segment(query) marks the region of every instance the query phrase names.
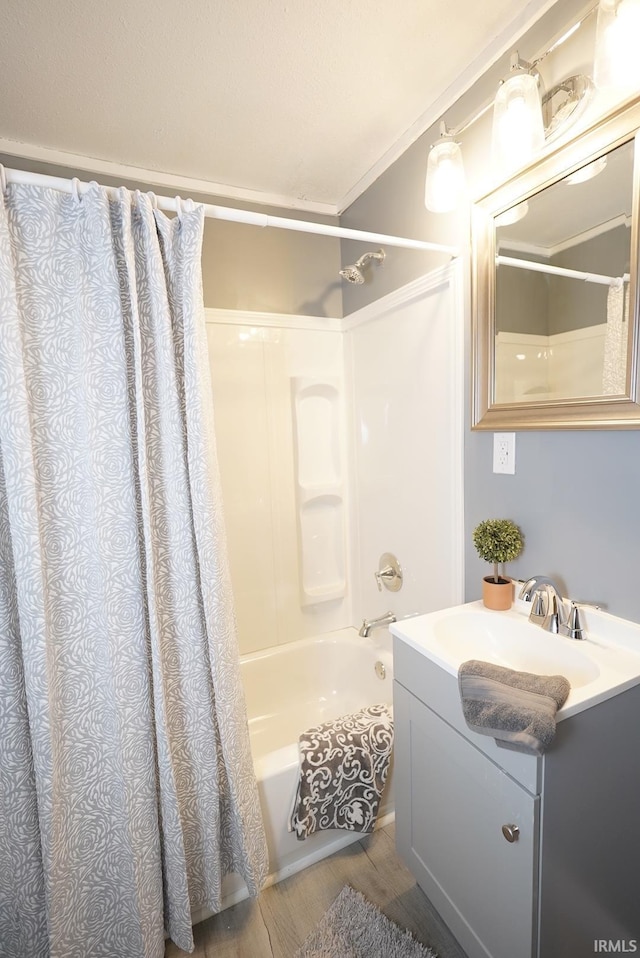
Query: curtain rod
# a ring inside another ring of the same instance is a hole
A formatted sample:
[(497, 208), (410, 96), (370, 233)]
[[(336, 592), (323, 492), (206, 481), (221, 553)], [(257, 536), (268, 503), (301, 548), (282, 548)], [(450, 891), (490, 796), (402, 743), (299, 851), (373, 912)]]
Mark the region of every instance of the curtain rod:
[[(243, 210), (203, 203), (205, 217), (261, 227), (268, 227), (315, 234), (417, 250), (430, 251), (446, 253), (455, 259), (459, 254), (458, 248), (445, 245), (384, 234), (357, 230), (337, 226), (275, 216), (248, 210)], [(75, 179), (68, 179), (0, 167), (0, 181), (19, 184), (44, 186), (64, 192), (86, 192), (92, 184)], [(166, 211), (179, 212), (182, 203), (194, 203), (190, 200), (182, 201), (180, 197), (174, 198), (153, 194), (157, 207)]]
[(611, 286), (620, 286), (625, 282), (630, 282), (630, 274), (626, 273), (621, 277), (617, 277), (580, 271), (568, 268), (563, 268), (542, 263), (505, 256), (496, 255), (496, 264), (561, 276), (577, 279), (592, 283)]

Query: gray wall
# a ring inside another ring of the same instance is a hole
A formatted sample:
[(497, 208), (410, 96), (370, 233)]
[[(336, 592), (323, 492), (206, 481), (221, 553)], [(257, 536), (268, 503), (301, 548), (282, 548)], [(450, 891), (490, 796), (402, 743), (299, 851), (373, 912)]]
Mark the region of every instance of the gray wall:
[[(502, 265), (497, 268), (496, 291), (496, 331), (536, 334), (545, 336), (549, 335), (549, 275)], [(521, 251), (513, 251), (501, 246), (499, 252), (503, 255), (530, 260), (535, 258)]]
[[(467, 215), (440, 217), (425, 210), (423, 199), (424, 193), (425, 160), (428, 147), (417, 145), (404, 153), (341, 217), (341, 226), (422, 240), (429, 240), (451, 246), (467, 245), (469, 234)], [(365, 284), (359, 286), (344, 282), (343, 299), (345, 316), (401, 286), (450, 261), (450, 255), (437, 252), (424, 252), (385, 246), (386, 257), (382, 266), (372, 262), (365, 271)], [(342, 240), (342, 261), (344, 265), (352, 263), (367, 250), (377, 249), (378, 245)]]
[[(555, 334), (606, 322), (608, 286), (568, 281), (558, 277), (550, 277), (550, 325), (549, 334)], [(556, 266), (609, 275), (620, 276), (629, 271), (630, 251), (630, 229), (623, 225), (557, 254), (551, 261)]]
[(492, 474), (492, 434), (466, 432), (465, 463), (466, 598), (479, 598), (481, 576), (486, 573), (471, 544), (471, 532), (480, 520), (495, 516), (508, 516), (518, 523), (525, 535), (525, 548), (520, 558), (509, 565), (508, 572), (521, 579), (537, 573), (557, 577), (565, 593), (576, 599), (595, 603), (618, 615), (640, 622), (640, 431), (587, 431), (521, 432), (516, 435), (516, 474), (512, 476)]
[[(304, 233), (207, 220), (205, 226), (202, 263), (205, 306), (340, 318), (342, 314), (342, 284), (340, 280), (340, 243), (337, 239)], [(265, 208), (264, 211), (276, 215), (320, 222), (330, 222), (329, 218), (311, 214), (297, 214), (292, 211)]]
[[(606, 322), (608, 287), (501, 265), (497, 271), (496, 294), (496, 329), (500, 331), (553, 335)], [(619, 226), (607, 232), (559, 253), (545, 261), (554, 266), (596, 273), (619, 276), (629, 272), (630, 246), (630, 228)], [(500, 253), (523, 259), (537, 259), (526, 252), (512, 251), (506, 246), (500, 248)]]
[[(203, 287), (205, 306), (210, 307), (333, 317), (342, 317), (342, 284), (339, 277), (340, 261), (340, 241), (334, 238), (277, 229), (271, 229), (207, 219), (205, 223), (203, 246)], [(64, 177), (77, 177), (84, 182), (92, 176), (81, 170), (44, 164), (0, 154), (0, 161), (4, 166)], [(333, 218), (263, 206), (260, 211), (271, 215), (327, 223), (337, 223), (337, 218)], [(121, 180), (99, 175), (99, 182), (108, 186), (124, 185), (131, 189), (149, 190), (173, 196), (173, 191), (151, 187), (143, 182)], [(247, 204), (193, 193), (190, 197), (196, 201), (237, 208), (248, 208)]]
[[(509, 516), (521, 526), (526, 540), (523, 555), (508, 568), (513, 575), (549, 574), (557, 577), (567, 595), (600, 604), (615, 614), (640, 621), (640, 431), (603, 431), (519, 432), (516, 438), (516, 475), (510, 476), (492, 474), (492, 433), (470, 431), (468, 414), (465, 432), (465, 510), (466, 598), (479, 598), (486, 565), (476, 556), (471, 537), (473, 528), (483, 518)], [(341, 216), (343, 225), (449, 242), (466, 240), (468, 225), (458, 216), (427, 214), (422, 207), (428, 145), (438, 137), (435, 125)], [(346, 313), (414, 277), (429, 264), (417, 254), (398, 252), (384, 266), (384, 283), (377, 278), (365, 286), (345, 290), (344, 300)], [(482, 196), (490, 179), (490, 116), (475, 123), (461, 139), (473, 196)], [(585, 5), (560, 1), (518, 45), (521, 55), (528, 59), (547, 47), (564, 24), (572, 22)], [(591, 70), (590, 53), (585, 62), (585, 27), (540, 66), (547, 85), (555, 70), (559, 75), (552, 82), (580, 69)], [(498, 76), (507, 72), (508, 56), (446, 114), (449, 125), (455, 127), (476, 111), (494, 92)], [(354, 253), (343, 243), (343, 263)], [(467, 340), (470, 326), (470, 310), (467, 306)], [(469, 351), (467, 342), (467, 383), (469, 378)]]

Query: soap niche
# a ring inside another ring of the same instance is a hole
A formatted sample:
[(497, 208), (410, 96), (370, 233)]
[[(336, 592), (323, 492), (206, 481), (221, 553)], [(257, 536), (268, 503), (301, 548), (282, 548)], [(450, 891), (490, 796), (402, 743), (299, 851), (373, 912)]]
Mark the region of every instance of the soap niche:
[(346, 574), (343, 464), (341, 454), (340, 390), (337, 382), (296, 377), (292, 379), (292, 397), (294, 452), (298, 537), (299, 546), (301, 603), (304, 607), (344, 597), (346, 593)]

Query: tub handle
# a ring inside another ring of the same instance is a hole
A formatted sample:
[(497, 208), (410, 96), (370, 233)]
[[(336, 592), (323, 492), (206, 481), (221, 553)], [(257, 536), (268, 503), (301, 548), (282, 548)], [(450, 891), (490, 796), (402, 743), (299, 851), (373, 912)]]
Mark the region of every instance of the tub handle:
[(383, 584), (386, 589), (393, 592), (397, 592), (402, 588), (403, 580), (403, 576), (402, 569), (396, 557), (390, 553), (383, 553), (379, 561), (379, 567), (375, 574), (378, 589), (381, 593)]

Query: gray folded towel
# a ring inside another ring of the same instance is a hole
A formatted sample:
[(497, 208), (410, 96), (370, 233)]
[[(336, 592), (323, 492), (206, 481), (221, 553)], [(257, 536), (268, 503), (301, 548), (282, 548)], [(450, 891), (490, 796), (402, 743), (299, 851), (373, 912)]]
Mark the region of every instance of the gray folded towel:
[(473, 731), (494, 737), (498, 746), (540, 756), (553, 740), (556, 728), (555, 714), (565, 702), (570, 692), (570, 682), (562, 675), (539, 675), (514, 670), (478, 660), (468, 660), (460, 666), (458, 675), (460, 693), (465, 721)]
[(389, 706), (382, 704), (369, 707), (309, 729), (299, 737), (300, 761), (300, 774), (292, 811), (289, 820), (289, 831), (295, 831), (297, 839), (302, 840), (319, 829), (338, 828), (362, 832), (373, 830), (387, 776), (393, 740), (393, 723)]

